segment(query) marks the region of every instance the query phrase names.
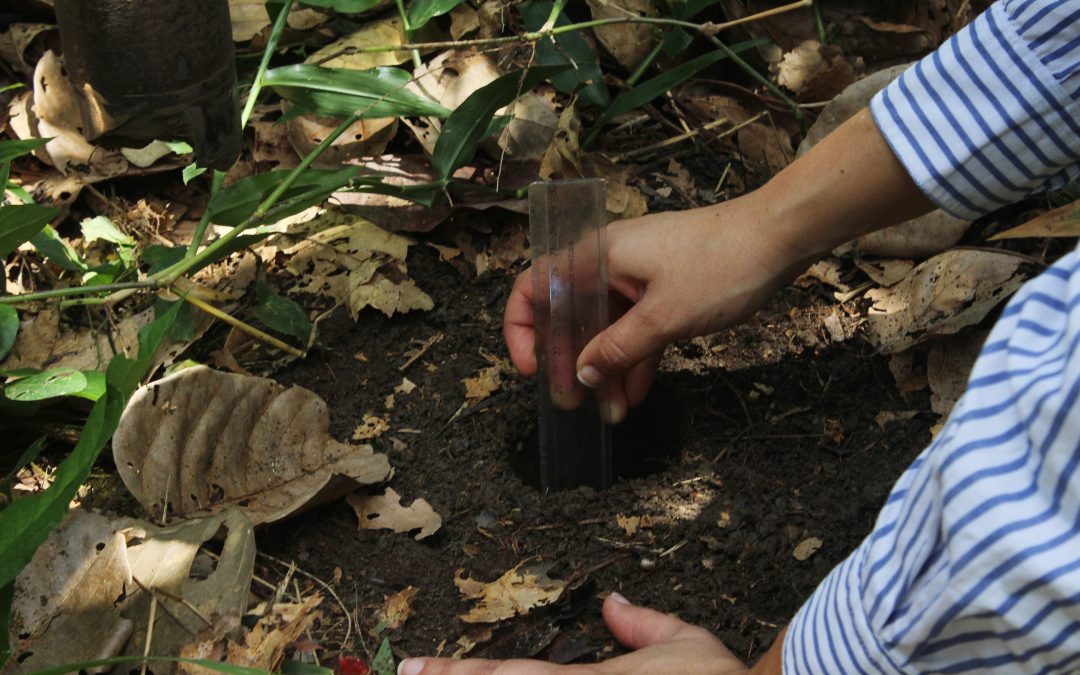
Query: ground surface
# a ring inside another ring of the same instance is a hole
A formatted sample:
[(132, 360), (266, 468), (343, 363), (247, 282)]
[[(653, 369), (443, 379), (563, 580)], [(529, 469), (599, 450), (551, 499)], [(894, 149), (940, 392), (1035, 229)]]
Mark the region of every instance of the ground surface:
[[(373, 442), (397, 467), (391, 486), (408, 501), (423, 496), (444, 517), (441, 531), (423, 542), (377, 530), (357, 530), (356, 515), (341, 501), (258, 533), (259, 550), (293, 560), (321, 579), (341, 578), (337, 592), (357, 617), (370, 650), (375, 611), (388, 595), (410, 586), (418, 587), (413, 618), (390, 636), (398, 655), (452, 653), (467, 626), (456, 617), (469, 610), (454, 584), (455, 573), (489, 582), (526, 558), (552, 562), (551, 575), (570, 580), (575, 590), (561, 605), (499, 624), (492, 639), (472, 653), (493, 656), (537, 655), (559, 661), (602, 658), (616, 648), (601, 624), (599, 599), (609, 590), (713, 629), (735, 653), (752, 660), (760, 655), (814, 587), (867, 534), (892, 483), (929, 439), (930, 414), (881, 429), (873, 420), (881, 410), (929, 410), (925, 399), (901, 400), (885, 361), (856, 339), (837, 345), (823, 340), (821, 316), (836, 304), (823, 288), (785, 289), (756, 319), (737, 329), (669, 349), (650, 401), (627, 422), (637, 428), (615, 438), (616, 467), (625, 477), (604, 493), (586, 489), (544, 495), (514, 473), (536, 424), (534, 382), (511, 378), (495, 396), (451, 420), (466, 398), (462, 381), (490, 363), (483, 354), (506, 355), (500, 332), (501, 309), (513, 277), (499, 274), (469, 280), (422, 245), (409, 258), (410, 275), (435, 298), (436, 310), (388, 319), (366, 312), (355, 325), (344, 313), (321, 325), (323, 349), (275, 375), (282, 383), (306, 386), (329, 401), (334, 435), (347, 439), (365, 413), (383, 411), (385, 399), (406, 376), (419, 386), (410, 395), (397, 395), (388, 432)], [(440, 333), (444, 337), (405, 371), (406, 351)], [(822, 540), (821, 550), (803, 562), (793, 556), (796, 546), (811, 536)], [(616, 517), (649, 517), (631, 537)], [(365, 651), (356, 641), (345, 650)]]

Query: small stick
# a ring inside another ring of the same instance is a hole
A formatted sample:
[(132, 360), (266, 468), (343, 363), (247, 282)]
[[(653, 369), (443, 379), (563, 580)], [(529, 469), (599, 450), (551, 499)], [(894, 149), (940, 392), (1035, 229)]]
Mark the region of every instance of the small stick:
[(347, 620), (346, 634), (342, 641), (343, 646), (347, 645), (350, 638), (353, 632), (353, 624), (352, 615), (337, 593), (330, 584), (299, 568), (293, 563), (288, 563), (262, 552), (258, 552), (257, 555), (261, 556), (279, 565), (287, 567), (319, 584), (334, 599), (346, 616)]
[(418, 351), (399, 367), (399, 372), (403, 372), (406, 370), (429, 351), (432, 347), (443, 339), (444, 334), (440, 332), (430, 338), (422, 344)]
[(256, 338), (257, 339), (299, 358), (303, 358), (305, 353), (266, 333), (234, 317), (191, 295), (182, 295), (183, 299), (197, 308), (231, 326)]
[[(610, 161), (619, 162), (632, 157), (668, 147), (693, 138), (706, 131), (714, 129), (725, 124), (730, 124), (729, 119), (723, 118), (709, 123), (690, 132), (678, 135), (648, 146), (609, 156)], [(737, 132), (741, 129), (757, 121), (767, 114), (762, 112), (747, 120), (726, 130), (715, 137), (717, 139), (725, 138)]]
[(153, 632), (156, 619), (156, 612), (158, 604), (158, 597), (155, 593), (151, 593), (151, 604), (150, 604), (146, 638), (144, 645), (144, 650), (143, 655), (144, 659), (140, 671), (140, 675), (146, 675), (148, 663), (146, 659), (150, 654)]

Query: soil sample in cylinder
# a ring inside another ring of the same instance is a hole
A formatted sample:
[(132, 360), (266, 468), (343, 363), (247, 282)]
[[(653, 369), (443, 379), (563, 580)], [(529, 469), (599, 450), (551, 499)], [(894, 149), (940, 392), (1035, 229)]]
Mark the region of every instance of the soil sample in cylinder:
[(576, 360), (587, 343), (608, 325), (608, 291), (604, 234), (606, 223), (604, 184), (599, 178), (535, 183), (529, 189), (531, 243), (533, 248), (533, 296), (538, 374), (538, 404), (540, 479), (542, 488), (555, 490), (584, 486), (607, 488), (612, 480), (610, 431), (601, 416), (596, 392), (583, 386), (576, 378)]
[(85, 137), (106, 147), (141, 147), (154, 140), (184, 140), (194, 148), (199, 165), (224, 170), (237, 159), (241, 146), (240, 115), (228, 0), (55, 0), (55, 4), (67, 72), (78, 95)]

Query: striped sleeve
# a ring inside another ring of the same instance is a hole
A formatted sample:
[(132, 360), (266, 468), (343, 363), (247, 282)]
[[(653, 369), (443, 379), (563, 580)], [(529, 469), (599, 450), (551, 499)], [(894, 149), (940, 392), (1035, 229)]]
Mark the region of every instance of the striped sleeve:
[(939, 435), (897, 482), (869, 537), (823, 581), (790, 624), (783, 648), (784, 675), (839, 673), (1080, 673), (1080, 347), (1080, 252), (1073, 252), (1023, 287), (1006, 308), (983, 348), (965, 392)]
[(1080, 157), (1080, 1), (1000, 0), (932, 54), (916, 64), (874, 98), (870, 106), (877, 125), (916, 183), (941, 208), (959, 217), (975, 218), (1037, 190), (1060, 186), (1078, 175), (1077, 162)]

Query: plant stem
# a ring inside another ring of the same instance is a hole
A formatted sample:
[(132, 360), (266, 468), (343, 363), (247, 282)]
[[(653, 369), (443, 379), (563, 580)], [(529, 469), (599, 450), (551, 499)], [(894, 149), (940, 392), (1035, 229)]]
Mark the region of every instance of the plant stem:
[[(206, 210), (200, 220), (187, 251), (184, 257), (191, 257), (196, 254), (204, 239), (210, 223), (210, 211)], [(212, 175), (211, 190), (211, 196), (217, 194), (223, 185), (226, 173), (215, 169)]]
[(253, 326), (242, 321), (198, 298), (190, 295), (181, 296), (188, 303), (215, 318), (257, 339), (299, 358), (304, 357), (304, 352), (299, 350)]
[[(609, 159), (614, 162), (619, 162), (631, 157), (662, 149), (695, 137), (702, 133), (731, 122), (725, 118), (715, 120), (701, 127), (679, 135), (665, 139), (657, 143), (615, 155), (610, 155)], [(757, 121), (767, 114), (763, 111), (739, 124), (733, 126), (716, 135), (714, 139), (721, 139), (732, 135), (741, 129)]]
[(354, 123), (360, 118), (360, 113), (354, 113), (347, 118), (317, 146), (309, 152), (247, 219), (213, 242), (196, 255), (185, 259), (151, 277), (161, 285), (168, 285), (193, 268), (213, 257), (222, 248), (241, 234), (264, 218), (281, 197), (324, 151)]
[[(402, 22), (402, 27), (407, 41), (411, 42), (414, 31), (409, 21), (407, 12), (405, 8), (403, 0), (395, 0), (399, 15)], [(410, 52), (412, 61), (415, 69), (420, 69), (423, 65), (419, 50), (413, 48)]]
[(820, 44), (824, 45), (828, 43), (828, 37), (824, 23), (821, 7), (821, 0), (814, 0), (813, 5), (813, 10)]
[(65, 297), (126, 290), (143, 289), (152, 289), (161, 286), (157, 280), (148, 279), (143, 281), (96, 285), (81, 286), (55, 289), (34, 293), (15, 295), (8, 295), (0, 296), (0, 304), (19, 304)]
[(292, 8), (294, 0), (285, 0), (285, 4), (277, 16), (264, 51), (241, 116), (241, 129), (245, 128), (262, 89), (264, 76), (272, 56), (287, 24), (287, 20)]
[(655, 61), (663, 47), (663, 40), (660, 40), (653, 48), (646, 57), (625, 82), (631, 87), (635, 86), (650, 65)]

